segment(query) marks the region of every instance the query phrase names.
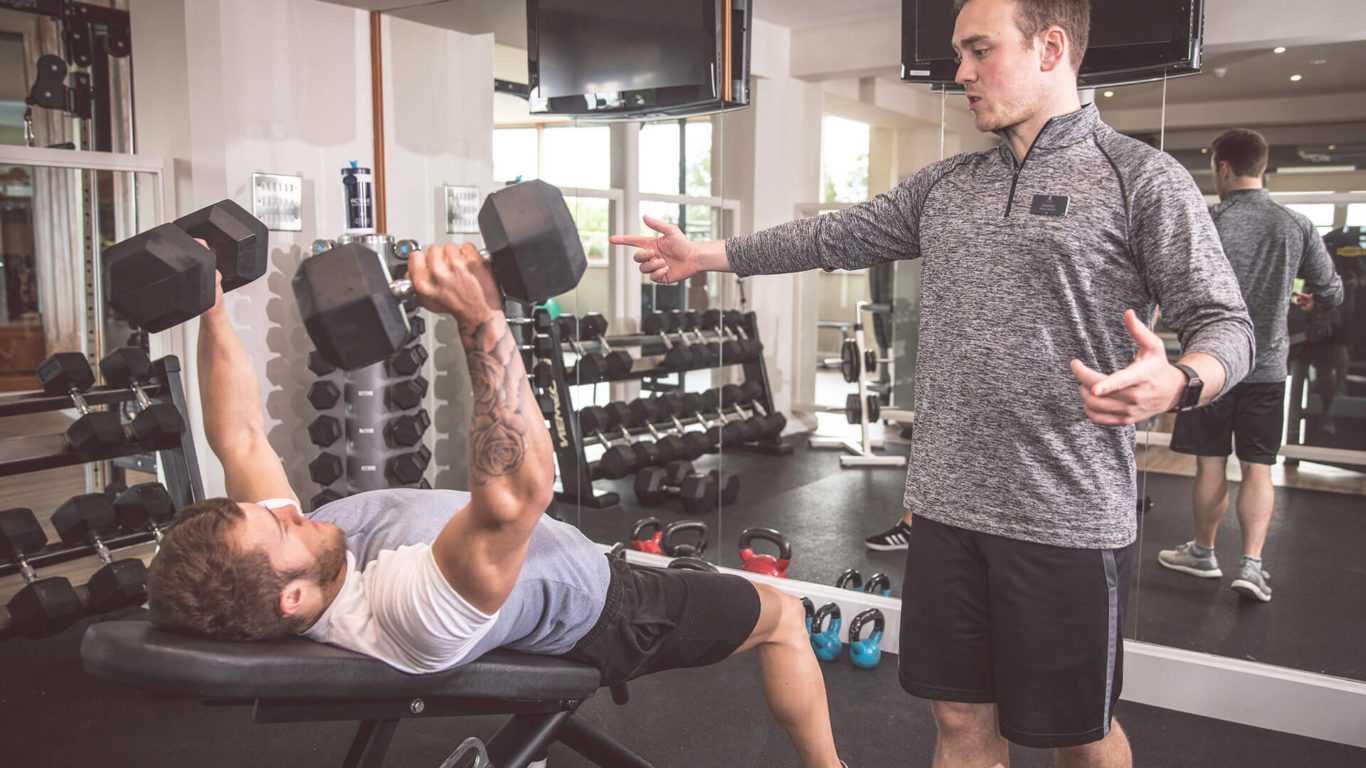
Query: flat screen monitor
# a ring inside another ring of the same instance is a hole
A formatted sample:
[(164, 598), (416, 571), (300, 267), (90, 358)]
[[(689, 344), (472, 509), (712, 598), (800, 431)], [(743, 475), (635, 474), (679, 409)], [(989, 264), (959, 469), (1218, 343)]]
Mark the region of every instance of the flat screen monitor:
[[(1078, 81), (1081, 87), (1129, 84), (1198, 73), (1201, 65), (1203, 21), (1203, 0), (1093, 0), (1088, 48), (1080, 69)], [(902, 0), (902, 80), (956, 88), (954, 80), (958, 66), (952, 44), (955, 17), (951, 0)]]
[(749, 0), (527, 0), (530, 103), (531, 112), (577, 115), (595, 119), (632, 119), (699, 114), (747, 104)]

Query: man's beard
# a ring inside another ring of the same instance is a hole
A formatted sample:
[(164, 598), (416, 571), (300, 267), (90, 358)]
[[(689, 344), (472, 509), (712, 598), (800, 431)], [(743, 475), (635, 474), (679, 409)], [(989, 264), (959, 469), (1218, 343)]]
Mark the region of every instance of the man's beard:
[(317, 584), (325, 591), (329, 590), (341, 577), (342, 568), (346, 559), (345, 538), (340, 528), (331, 525), (322, 550), (303, 577)]

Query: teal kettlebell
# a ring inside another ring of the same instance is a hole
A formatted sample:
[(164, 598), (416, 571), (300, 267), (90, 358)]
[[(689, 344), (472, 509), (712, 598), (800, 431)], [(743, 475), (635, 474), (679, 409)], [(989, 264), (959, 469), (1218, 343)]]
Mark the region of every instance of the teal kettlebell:
[[(852, 619), (849, 630), (849, 640), (850, 658), (854, 665), (861, 668), (874, 668), (879, 662), (882, 654), (880, 643), (885, 631), (885, 620), (880, 610), (873, 608), (861, 612)], [(870, 620), (874, 628), (867, 638), (860, 637), (863, 629)]]
[[(838, 658), (842, 650), (843, 644), (840, 637), (840, 632), (842, 621), (838, 604), (832, 602), (822, 605), (815, 613), (811, 621), (811, 633), (810, 638), (813, 650), (817, 658), (822, 661), (832, 661)], [(830, 620), (825, 629), (820, 629), (828, 616)]]
[(890, 579), (886, 573), (878, 572), (870, 576), (863, 587), (864, 592), (886, 596), (891, 596), (891, 584)]
[(857, 569), (850, 568), (842, 572), (834, 583), (835, 588), (857, 590), (863, 586), (863, 582), (861, 574)]

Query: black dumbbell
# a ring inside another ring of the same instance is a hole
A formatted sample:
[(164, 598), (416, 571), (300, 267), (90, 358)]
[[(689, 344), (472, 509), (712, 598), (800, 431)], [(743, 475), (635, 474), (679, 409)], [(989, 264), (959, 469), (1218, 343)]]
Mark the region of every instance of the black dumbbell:
[(404, 414), (388, 420), (383, 432), (386, 444), (391, 447), (410, 447), (419, 443), (426, 431), (431, 426), (431, 419), (425, 409), (420, 409), (413, 414)]
[(694, 417), (695, 422), (703, 425), (703, 431), (688, 430), (680, 418), (693, 415), (684, 412), (685, 404), (683, 394), (671, 393), (655, 398), (658, 405), (660, 416), (671, 421), (686, 450), (678, 458), (693, 460), (711, 451), (717, 445), (720, 438), (720, 430), (711, 431), (703, 421)]
[(390, 375), (406, 377), (416, 375), (428, 358), (428, 352), (420, 343), (400, 349), (386, 360), (386, 367)]
[(667, 462), (662, 449), (652, 441), (636, 439), (630, 432), (630, 428), (640, 426), (635, 422), (634, 413), (624, 401), (612, 401), (606, 406), (611, 422), (621, 433), (622, 438), (629, 444), (636, 457), (636, 467), (663, 465)]
[(314, 445), (325, 448), (331, 445), (343, 436), (343, 431), (341, 423), (337, 418), (327, 415), (320, 415), (311, 422), (307, 428), (310, 440)]
[[(721, 387), (721, 400), (723, 412), (727, 409), (738, 418), (744, 420), (749, 426), (755, 439), (778, 435), (786, 423), (785, 417), (773, 418), (766, 414), (761, 414), (753, 402), (752, 392), (737, 384), (728, 384)], [(755, 410), (746, 411), (743, 406), (749, 406)]]
[(16, 634), (31, 638), (40, 638), (55, 634), (70, 626), (85, 613), (85, 606), (78, 593), (68, 579), (60, 577), (39, 578), (26, 558), (40, 551), (47, 545), (47, 537), (32, 510), (26, 508), (0, 509), (0, 556), (16, 563), (25, 584), (8, 602), (8, 626), (2, 628), (5, 635)]
[(667, 370), (676, 371), (685, 371), (698, 366), (694, 363), (698, 359), (694, 355), (686, 339), (680, 336), (676, 342), (670, 338), (671, 320), (669, 313), (656, 311), (643, 317), (641, 329), (644, 334), (657, 336), (665, 347), (665, 353), (659, 360), (659, 366)]
[(702, 313), (699, 320), (699, 328), (716, 334), (719, 341), (719, 348), (718, 363), (729, 365), (743, 361), (745, 350), (738, 337), (731, 333), (724, 325), (724, 315), (719, 309), (710, 309)]
[[(395, 352), (412, 336), (401, 303), (414, 294), (410, 280), (391, 281), (386, 267), (372, 250), (351, 242), (305, 259), (293, 279), (293, 287), (306, 329), (320, 354), (333, 365), (350, 370), (382, 360)], [(533, 180), (501, 189), (489, 195), (478, 214), (479, 228), (504, 295), (519, 302), (537, 304), (575, 288), (586, 269), (586, 259), (574, 222), (559, 190), (543, 181)]]
[(309, 463), (308, 468), (310, 478), (316, 483), (322, 486), (328, 486), (343, 476), (344, 466), (341, 458), (332, 453), (324, 452)]
[(755, 361), (762, 357), (763, 347), (761, 342), (756, 338), (750, 338), (746, 326), (754, 316), (753, 312), (745, 313), (732, 309), (723, 313), (721, 326), (723, 330), (729, 330), (732, 335), (738, 337), (740, 345), (741, 362)]
[(170, 403), (151, 403), (141, 385), (151, 382), (154, 374), (152, 363), (147, 352), (139, 347), (123, 347), (110, 351), (99, 362), (100, 371), (107, 385), (126, 388), (132, 390), (137, 413), (127, 427), (128, 438), (141, 445), (158, 450), (168, 449), (178, 445), (186, 426), (178, 408)]
[(691, 343), (701, 367), (711, 367), (719, 364), (721, 359), (721, 343), (717, 341), (709, 341), (702, 333), (700, 327), (701, 320), (699, 314), (696, 310), (673, 310), (677, 318), (670, 323), (677, 327), (680, 333), (686, 337), (691, 334)]
[(427, 393), (429, 384), (423, 376), (417, 376), (413, 378), (398, 382), (389, 386), (385, 392), (385, 400), (386, 406), (392, 409), (407, 410), (418, 407)]
[(550, 388), (553, 381), (553, 370), (551, 364), (547, 361), (539, 361), (532, 368), (528, 375), (533, 388), (537, 390), (544, 390)]
[(628, 406), (631, 416), (631, 425), (636, 426), (643, 426), (653, 437), (660, 454), (658, 464), (666, 464), (671, 461), (682, 458), (692, 459), (698, 456), (687, 456), (690, 450), (682, 436), (671, 431), (661, 433), (654, 424), (663, 420), (659, 404), (655, 398), (635, 398)]
[(118, 414), (112, 411), (91, 411), (81, 395), (94, 384), (94, 372), (82, 353), (67, 352), (53, 354), (39, 364), (36, 373), (45, 394), (53, 396), (68, 395), (81, 416), (65, 430), (65, 438), (68, 446), (79, 455), (86, 457), (98, 456), (122, 442), (124, 433)]
[(322, 411), (328, 410), (335, 406), (341, 396), (340, 390), (333, 382), (326, 380), (319, 380), (310, 385), (306, 397), (315, 410)]
[(310, 513), (315, 512), (323, 506), (334, 501), (344, 498), (343, 494), (331, 489), (326, 489), (313, 496), (310, 500)]
[(596, 341), (605, 350), (606, 378), (610, 380), (629, 378), (634, 364), (634, 358), (627, 350), (614, 350), (607, 339), (608, 321), (602, 313), (587, 313), (580, 318), (578, 324), (578, 338)]
[(715, 498), (709, 499), (713, 504), (717, 502), (724, 506), (728, 506), (737, 500), (740, 490), (740, 477), (735, 474), (723, 474), (713, 468), (707, 473), (713, 481), (713, 487), (717, 494)]
[(410, 485), (422, 481), (425, 472), (430, 462), (432, 452), (424, 446), (420, 446), (417, 450), (392, 457), (386, 461), (385, 472), (386, 476), (392, 484), (403, 485)]
[(307, 366), (309, 370), (319, 377), (324, 376), (336, 371), (336, 367), (326, 361), (314, 350), (308, 352), (307, 361)]
[[(162, 331), (200, 314), (212, 307), (215, 296), (215, 269), (222, 274), (222, 290), (229, 291), (253, 281), (267, 271), (268, 231), (265, 225), (232, 200), (224, 200), (110, 246), (103, 251), (104, 293), (107, 304), (134, 325), (150, 332)], [(199, 244), (194, 238), (205, 239), (208, 247)]]
[(561, 315), (556, 321), (559, 327), (561, 340), (570, 345), (577, 357), (574, 367), (568, 376), (574, 384), (587, 384), (601, 382), (607, 377), (608, 363), (604, 354), (587, 351), (578, 340), (579, 328), (578, 318), (568, 315)]
[(91, 609), (102, 613), (143, 603), (146, 598), (146, 567), (142, 560), (135, 558), (115, 560), (103, 540), (118, 533), (118, 517), (108, 497), (101, 493), (76, 495), (62, 504), (51, 516), (51, 523), (63, 542), (69, 546), (92, 545), (103, 566), (87, 580)]
[(751, 420), (728, 416), (724, 411), (723, 391), (717, 387), (700, 394), (690, 393), (683, 397), (700, 417), (704, 414), (717, 416), (718, 424), (711, 428), (718, 429), (721, 442), (727, 446), (738, 446), (757, 439), (757, 429), (759, 425)]
[(587, 406), (579, 411), (578, 420), (581, 432), (585, 435), (585, 443), (591, 436), (605, 448), (602, 457), (589, 467), (591, 476), (609, 479), (619, 479), (638, 468), (637, 456), (630, 444), (614, 444), (613, 440), (604, 435), (604, 431), (612, 428), (612, 418), (610, 412), (602, 406)]
[(137, 533), (150, 530), (159, 546), (163, 537), (164, 529), (174, 518), (176, 514), (175, 504), (164, 486), (157, 482), (148, 482), (134, 485), (121, 492), (112, 503), (120, 529), (127, 533)]
[(710, 476), (697, 474), (688, 462), (679, 460), (664, 467), (648, 467), (638, 472), (633, 482), (633, 487), (637, 500), (644, 505), (659, 505), (671, 500), (680, 501), (686, 514), (700, 514), (715, 508), (715, 493), (714, 482)]
[(767, 420), (766, 433), (775, 436), (780, 435), (785, 428), (787, 423), (785, 415), (768, 405), (768, 399), (763, 385), (758, 380), (750, 379), (741, 384), (742, 398), (740, 402), (754, 409), (762, 417)]
[(708, 542), (708, 526), (702, 520), (682, 520), (673, 522), (664, 527), (660, 542), (661, 554), (672, 557), (699, 557), (705, 552)]

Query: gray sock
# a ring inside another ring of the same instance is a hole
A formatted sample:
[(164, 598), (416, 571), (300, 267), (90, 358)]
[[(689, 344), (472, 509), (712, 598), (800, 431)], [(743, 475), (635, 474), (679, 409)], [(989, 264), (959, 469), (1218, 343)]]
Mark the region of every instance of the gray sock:
[(1193, 541), (1190, 552), (1194, 555), (1201, 558), (1209, 557), (1214, 552), (1213, 547), (1205, 547)]
[(1262, 570), (1262, 558), (1243, 555), (1242, 558), (1242, 564), (1253, 566), (1259, 574)]

